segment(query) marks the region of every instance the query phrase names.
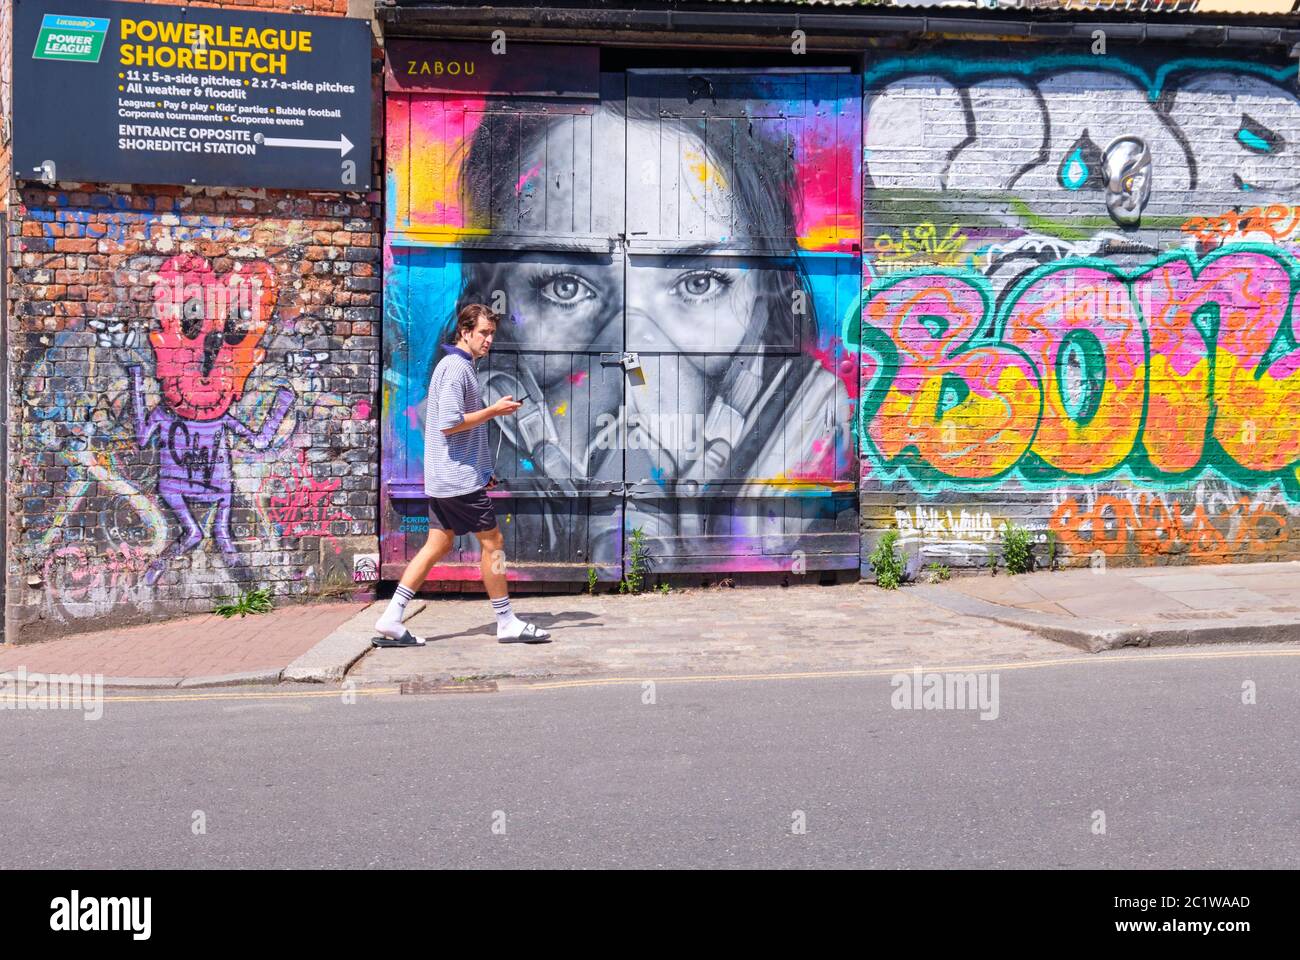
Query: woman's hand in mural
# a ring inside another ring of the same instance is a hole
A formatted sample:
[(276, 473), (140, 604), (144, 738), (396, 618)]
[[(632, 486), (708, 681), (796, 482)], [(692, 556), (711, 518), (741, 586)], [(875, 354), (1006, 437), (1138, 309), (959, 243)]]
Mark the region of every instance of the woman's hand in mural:
[(95, 336), (96, 347), (113, 352), (113, 357), (125, 366), (140, 365), (143, 359), (140, 353), (141, 338), (139, 329), (125, 320), (113, 318), (93, 318), (87, 324)]

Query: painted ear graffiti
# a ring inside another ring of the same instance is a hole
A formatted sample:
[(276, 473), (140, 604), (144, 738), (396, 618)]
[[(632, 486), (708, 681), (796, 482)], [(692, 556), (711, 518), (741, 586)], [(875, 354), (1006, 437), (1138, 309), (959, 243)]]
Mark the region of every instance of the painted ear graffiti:
[(1116, 138), (1103, 151), (1103, 173), (1105, 180), (1107, 210), (1114, 221), (1123, 226), (1134, 226), (1140, 223), (1142, 212), (1150, 198), (1152, 174), (1152, 158), (1146, 143), (1140, 136), (1129, 135)]

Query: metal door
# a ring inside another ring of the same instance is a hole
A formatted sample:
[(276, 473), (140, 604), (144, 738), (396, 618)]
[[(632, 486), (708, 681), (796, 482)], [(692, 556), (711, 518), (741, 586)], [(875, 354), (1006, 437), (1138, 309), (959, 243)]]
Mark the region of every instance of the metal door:
[[(423, 541), (426, 527), (422, 489), (423, 396), (456, 308), (483, 301), (505, 316), (492, 352), (480, 367), (486, 403), (506, 394), (530, 397), (520, 414), (494, 421), (491, 433), (500, 487), (494, 494), (515, 578), (585, 580), (590, 565), (606, 580), (622, 575), (629, 531), (642, 530), (657, 572), (858, 567), (852, 435), (855, 366), (839, 347), (839, 320), (855, 306), (859, 283), (860, 102), (853, 78), (843, 74), (633, 72), (601, 75), (599, 100), (405, 96), (388, 101), (389, 192), (385, 302), (384, 488), (383, 577), (393, 578)], [(459, 551), (431, 575), (435, 581), (478, 577), (473, 538), (462, 538)]]
[(627, 350), (636, 355), (640, 369), (627, 382), (626, 524), (645, 531), (657, 571), (856, 569), (858, 549), (855, 468), (851, 435), (856, 368), (840, 345), (840, 320), (856, 306), (860, 272), (858, 237), (860, 118), (855, 77), (844, 73), (633, 71), (628, 89), (628, 260), (625, 309)]

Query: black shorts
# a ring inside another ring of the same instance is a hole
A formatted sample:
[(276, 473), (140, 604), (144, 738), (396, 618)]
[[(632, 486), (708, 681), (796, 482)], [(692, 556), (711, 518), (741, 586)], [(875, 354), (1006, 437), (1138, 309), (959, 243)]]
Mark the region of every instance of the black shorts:
[(448, 498), (428, 498), (428, 510), (431, 528), (451, 531), (455, 535), (489, 531), (497, 526), (497, 518), (485, 488), (466, 494)]

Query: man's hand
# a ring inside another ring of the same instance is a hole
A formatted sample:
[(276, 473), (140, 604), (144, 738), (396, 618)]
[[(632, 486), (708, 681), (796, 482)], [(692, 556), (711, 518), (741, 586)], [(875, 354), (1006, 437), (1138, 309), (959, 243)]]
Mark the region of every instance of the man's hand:
[(511, 395), (506, 395), (490, 406), (487, 409), (491, 416), (495, 417), (512, 414), (522, 407), (522, 403), (514, 400)]
[(495, 403), (482, 409), (464, 414), (462, 422), (452, 427), (442, 429), (443, 434), (448, 436), (472, 429), (495, 417), (512, 414), (520, 408), (523, 404), (506, 395)]
[(490, 490), (496, 487), (498, 483), (496, 476), (491, 476), (488, 481), (485, 488)]

